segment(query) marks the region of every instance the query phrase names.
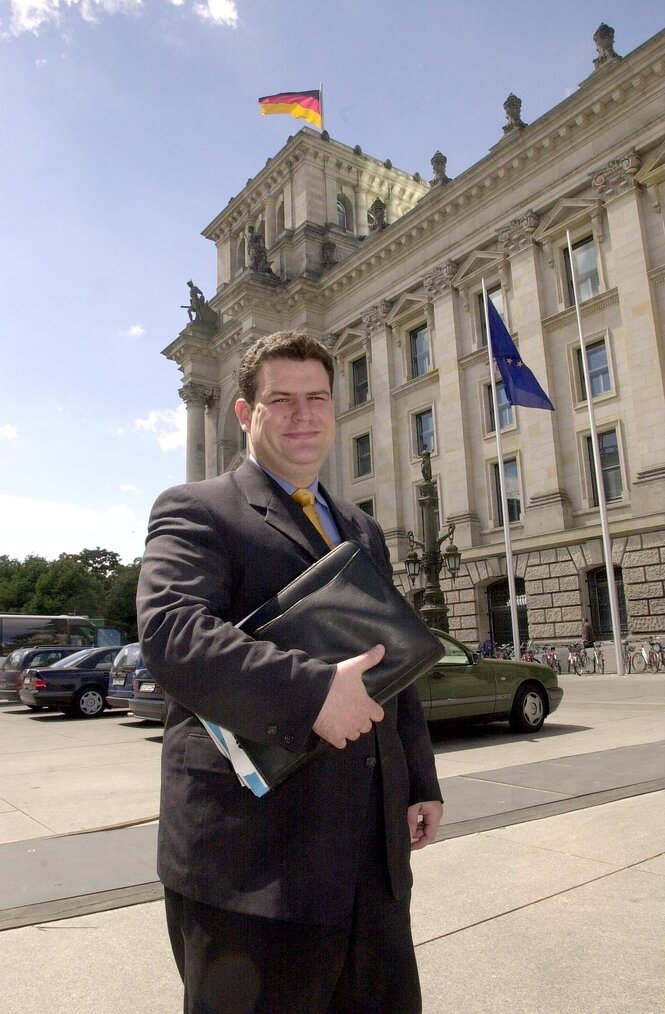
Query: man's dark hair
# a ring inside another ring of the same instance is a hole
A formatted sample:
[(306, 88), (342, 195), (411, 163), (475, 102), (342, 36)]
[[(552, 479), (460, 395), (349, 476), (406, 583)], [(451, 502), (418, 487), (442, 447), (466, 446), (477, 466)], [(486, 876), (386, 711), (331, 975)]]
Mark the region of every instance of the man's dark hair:
[(331, 393), (333, 389), (334, 375), (334, 366), (333, 359), (329, 351), (321, 342), (302, 332), (287, 330), (272, 333), (260, 339), (245, 351), (241, 358), (236, 374), (240, 395), (253, 407), (256, 393), (256, 377), (263, 363), (272, 359), (289, 359), (297, 361), (316, 360), (322, 363), (328, 374)]

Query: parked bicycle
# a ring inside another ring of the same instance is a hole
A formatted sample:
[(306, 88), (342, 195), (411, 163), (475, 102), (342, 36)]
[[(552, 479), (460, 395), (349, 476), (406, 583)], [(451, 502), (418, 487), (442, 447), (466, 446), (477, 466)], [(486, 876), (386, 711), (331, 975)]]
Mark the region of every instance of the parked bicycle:
[(526, 661), (540, 663), (541, 659), (538, 657), (537, 653), (539, 650), (538, 646), (531, 641), (527, 642), (523, 642), (520, 647), (521, 653), (521, 660)]
[(647, 670), (651, 672), (658, 672), (661, 668), (661, 663), (662, 651), (660, 643), (654, 640), (650, 640), (646, 643), (643, 643), (639, 650), (635, 650), (632, 659), (632, 671), (638, 673), (642, 673)]
[(593, 661), (589, 656), (586, 649), (581, 643), (568, 645), (568, 672), (576, 675), (589, 674), (593, 673)]
[(593, 648), (593, 672), (596, 673), (604, 674), (605, 668), (605, 661), (601, 643), (596, 643)]
[(554, 645), (543, 645), (541, 649), (542, 651), (542, 661), (560, 675), (561, 673), (561, 667)]
[(514, 652), (512, 642), (496, 645), (494, 654), (497, 659), (509, 660), (513, 658)]
[(623, 641), (622, 646), (623, 662), (624, 672), (629, 675), (632, 671), (632, 663), (636, 647), (634, 643), (630, 643)]

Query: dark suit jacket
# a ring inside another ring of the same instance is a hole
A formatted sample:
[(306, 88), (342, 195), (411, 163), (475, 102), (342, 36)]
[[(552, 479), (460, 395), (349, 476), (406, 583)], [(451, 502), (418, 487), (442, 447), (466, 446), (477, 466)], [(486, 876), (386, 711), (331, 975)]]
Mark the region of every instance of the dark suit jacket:
[[(168, 490), (158, 498), (151, 515), (137, 598), (140, 637), (146, 666), (170, 695), (163, 745), (158, 867), (164, 885), (196, 900), (222, 908), (280, 919), (321, 924), (340, 922), (351, 910), (362, 828), (371, 782), (379, 770), (383, 788), (388, 865), (393, 893), (402, 898), (411, 887), (410, 843), (405, 811), (410, 803), (441, 798), (428, 732), (414, 686), (386, 705), (384, 720), (343, 750), (328, 748), (261, 799), (244, 789), (193, 713), (199, 713), (250, 740), (280, 743), (297, 750), (306, 743), (329, 688), (335, 668), (296, 650), (281, 652), (271, 643), (252, 640), (233, 626), (292, 580), (327, 550), (324, 542), (298, 506), (260, 469), (248, 460), (235, 472)], [(379, 525), (360, 510), (324, 492), (342, 538), (359, 542), (383, 571), (390, 573), (387, 550)]]

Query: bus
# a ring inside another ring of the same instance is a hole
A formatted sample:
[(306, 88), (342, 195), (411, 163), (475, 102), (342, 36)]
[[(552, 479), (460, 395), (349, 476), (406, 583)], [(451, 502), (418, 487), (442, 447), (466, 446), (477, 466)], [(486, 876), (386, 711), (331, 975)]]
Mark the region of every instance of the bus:
[(106, 646), (122, 646), (123, 636), (121, 631), (85, 616), (71, 615), (29, 615), (9, 614), (0, 614), (0, 662), (16, 648), (46, 645), (77, 645), (81, 647)]

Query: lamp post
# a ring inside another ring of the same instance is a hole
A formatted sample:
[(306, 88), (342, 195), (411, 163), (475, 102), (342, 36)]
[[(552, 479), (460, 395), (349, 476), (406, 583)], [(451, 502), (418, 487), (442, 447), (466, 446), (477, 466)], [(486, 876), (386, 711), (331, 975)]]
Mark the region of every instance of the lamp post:
[[(420, 612), (428, 626), (448, 632), (448, 612), (440, 582), (440, 574), (444, 563), (448, 574), (454, 580), (460, 568), (461, 554), (453, 542), (455, 525), (450, 523), (444, 535), (437, 535), (436, 512), (438, 501), (435, 484), (432, 480), (430, 452), (426, 449), (421, 456), (422, 464), (421, 469), (424, 481), (419, 490), (419, 502), (423, 512), (423, 541), (416, 540), (412, 531), (407, 532), (410, 550), (405, 562), (407, 574), (412, 587), (421, 570), (425, 570), (426, 584)], [(449, 544), (442, 554), (440, 545), (447, 539)], [(420, 557), (416, 551), (416, 546), (423, 550)]]

